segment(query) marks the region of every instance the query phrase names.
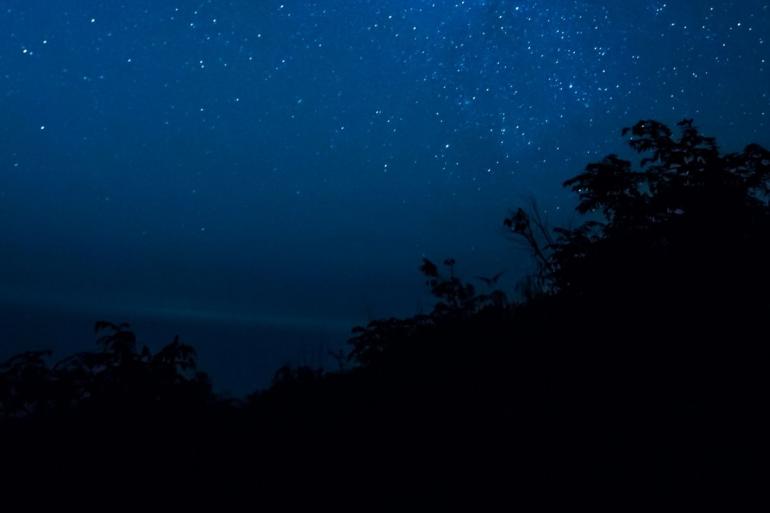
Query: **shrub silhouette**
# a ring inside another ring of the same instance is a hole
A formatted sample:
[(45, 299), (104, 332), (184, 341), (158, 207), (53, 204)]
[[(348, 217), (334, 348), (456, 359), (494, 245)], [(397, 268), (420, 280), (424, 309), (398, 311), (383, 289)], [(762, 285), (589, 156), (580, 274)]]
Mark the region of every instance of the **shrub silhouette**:
[(101, 321), (94, 325), (101, 351), (75, 354), (49, 365), (50, 352), (28, 352), (12, 358), (0, 366), (0, 414), (6, 417), (18, 418), (34, 415), (64, 413), (69, 410), (95, 408), (117, 412), (124, 408), (150, 408), (162, 404), (166, 407), (185, 405), (204, 405), (213, 398), (207, 375), (196, 370), (197, 364), (194, 349), (176, 339), (153, 355), (147, 347), (138, 348), (136, 338), (128, 324), (117, 324)]
[(681, 135), (677, 140), (669, 128), (655, 121), (643, 121), (623, 133), (632, 135), (628, 145), (645, 155), (638, 170), (630, 162), (613, 155), (588, 166), (585, 172), (564, 183), (579, 195), (578, 213), (600, 213), (599, 218), (587, 221), (575, 229), (556, 229), (557, 239), (543, 247), (534, 239), (531, 219), (522, 209), (505, 221), (507, 227), (527, 239), (540, 261), (541, 277), (552, 290), (567, 296), (590, 296), (595, 300), (606, 299), (612, 301), (618, 294), (630, 298), (622, 289), (633, 291), (634, 296), (660, 301), (678, 301), (680, 294), (703, 305), (707, 300), (724, 309), (726, 297), (732, 298), (729, 305), (752, 309), (762, 304), (770, 273), (762, 262), (767, 262), (770, 215), (767, 202), (770, 173), (770, 154), (762, 147), (752, 144), (739, 153), (720, 155), (714, 138), (702, 136), (689, 119), (680, 123)]
[(692, 485), (758, 482), (756, 446), (763, 436), (761, 417), (767, 389), (765, 339), (770, 279), (770, 153), (756, 144), (723, 156), (713, 138), (703, 136), (689, 119), (679, 123), (679, 135), (657, 121), (642, 121), (622, 133), (642, 157), (638, 167), (612, 154), (564, 184), (579, 195), (577, 210), (586, 219), (576, 227), (548, 229), (536, 209), (518, 209), (503, 222), (507, 230), (530, 248), (537, 271), (523, 281), (518, 301), (495, 289), (502, 273), (480, 278), (483, 292), (457, 276), (453, 258), (438, 265), (424, 258), (420, 270), (437, 302), (430, 314), (378, 320), (353, 330), (347, 364), (335, 372), (301, 367), (279, 369), (271, 387), (237, 402), (213, 395), (207, 376), (197, 371), (194, 351), (177, 339), (154, 354), (139, 345), (127, 324), (96, 323), (100, 352), (78, 354), (49, 366), (50, 353), (32, 352), (13, 357), (0, 368), (0, 426), (7, 440), (31, 442), (15, 446), (30, 461), (29, 449), (61, 429), (92, 457), (105, 442), (120, 449), (120, 465), (160, 461), (180, 483), (229, 481), (349, 484), (346, 492), (375, 495), (416, 491), (433, 498), (472, 488), (478, 496), (510, 498), (519, 493), (569, 496), (567, 489), (605, 495), (610, 490), (672, 493)]
[[(770, 152), (753, 144), (740, 152), (721, 155), (713, 138), (703, 136), (689, 119), (679, 123), (680, 135), (657, 121), (642, 121), (623, 131), (632, 149), (643, 155), (638, 167), (614, 155), (587, 166), (585, 172), (564, 183), (579, 195), (578, 212), (587, 218), (578, 227), (549, 230), (536, 211), (517, 209), (503, 225), (530, 248), (538, 271), (523, 283), (523, 301), (489, 301), (453, 274), (441, 277), (438, 266), (426, 260), (421, 269), (438, 300), (432, 315), (402, 320), (377, 321), (357, 330), (351, 355), (361, 366), (386, 365), (388, 374), (413, 377), (406, 390), (424, 389), (426, 369), (438, 387), (456, 395), (452, 407), (475, 412), (476, 418), (507, 405), (511, 418), (529, 418), (529, 430), (521, 423), (504, 423), (518, 436), (526, 431), (529, 444), (540, 445), (540, 457), (552, 456), (558, 469), (540, 470), (563, 482), (643, 483), (656, 489), (712, 479), (723, 483), (752, 478), (753, 443), (760, 439), (757, 405), (766, 400), (766, 341), (761, 338), (770, 309), (767, 292), (770, 280), (770, 211), (768, 191)], [(482, 411), (458, 399), (477, 386), (483, 393), (471, 395)], [(461, 379), (465, 387), (452, 386)]]

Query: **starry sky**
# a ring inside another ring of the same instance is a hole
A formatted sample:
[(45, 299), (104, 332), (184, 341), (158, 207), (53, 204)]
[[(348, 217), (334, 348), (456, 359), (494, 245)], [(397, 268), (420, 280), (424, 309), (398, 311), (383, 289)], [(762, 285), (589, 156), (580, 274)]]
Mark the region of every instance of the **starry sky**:
[(552, 223), (569, 223), (574, 199), (559, 185), (590, 161), (623, 149), (619, 129), (645, 117), (672, 123), (689, 116), (730, 151), (753, 141), (770, 146), (770, 2), (765, 0), (715, 1), (690, 0), (619, 2), (588, 0), (327, 0), (323, 1), (223, 0), (0, 0), (0, 305), (0, 341), (8, 348), (88, 337), (93, 317), (129, 320), (157, 339), (177, 332), (198, 347), (204, 361), (224, 376), (238, 363), (241, 378), (223, 378), (233, 390), (260, 382), (267, 368), (287, 359), (322, 358), (318, 345), (343, 343), (350, 326), (373, 318), (414, 313), (431, 305), (416, 269), (422, 256), (457, 258), (460, 271), (470, 276), (504, 270), (510, 282), (528, 270), (528, 258), (502, 234), (501, 221), (510, 209), (534, 198)]

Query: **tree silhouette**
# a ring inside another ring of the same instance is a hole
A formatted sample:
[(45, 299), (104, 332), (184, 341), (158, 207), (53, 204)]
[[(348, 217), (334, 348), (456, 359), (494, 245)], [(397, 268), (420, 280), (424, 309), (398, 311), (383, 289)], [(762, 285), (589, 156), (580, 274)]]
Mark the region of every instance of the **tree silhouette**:
[(757, 145), (749, 145), (742, 152), (720, 155), (715, 139), (701, 135), (690, 119), (680, 122), (681, 136), (675, 139), (670, 128), (655, 121), (642, 121), (622, 133), (630, 136), (629, 147), (644, 155), (638, 169), (634, 169), (631, 162), (613, 155), (587, 166), (585, 172), (564, 183), (580, 197), (577, 211), (594, 217), (575, 229), (555, 229), (557, 238), (543, 245), (535, 239), (532, 218), (521, 209), (505, 221), (506, 226), (529, 243), (539, 263), (540, 277), (561, 294), (605, 296), (609, 299), (625, 288), (639, 294), (659, 295), (655, 290), (671, 290), (679, 285), (678, 293), (703, 297), (727, 296), (746, 304), (760, 298), (770, 276), (762, 262), (769, 256), (767, 236), (770, 220), (767, 200), (770, 175), (770, 152)]
[(101, 351), (77, 353), (49, 366), (50, 352), (28, 352), (12, 358), (0, 366), (0, 411), (4, 416), (17, 417), (87, 407), (115, 409), (141, 406), (146, 407), (159, 402), (175, 405), (198, 402), (202, 404), (211, 399), (211, 389), (207, 376), (198, 371), (194, 349), (176, 339), (154, 354), (145, 345), (138, 349), (136, 338), (129, 325), (101, 321), (96, 323), (95, 330)]
[(670, 493), (694, 485), (748, 483), (757, 480), (758, 446), (765, 436), (762, 419), (767, 387), (766, 323), (770, 313), (770, 152), (754, 144), (737, 153), (721, 154), (714, 138), (703, 136), (689, 119), (680, 123), (678, 134), (657, 121), (642, 121), (622, 133), (641, 158), (638, 165), (611, 154), (564, 184), (578, 194), (577, 211), (583, 218), (578, 226), (549, 229), (533, 203), (529, 210), (519, 209), (503, 221), (507, 231), (530, 248), (537, 270), (522, 282), (518, 301), (497, 289), (502, 272), (481, 278), (482, 292), (458, 276), (455, 260), (423, 260), (420, 269), (436, 301), (430, 314), (377, 320), (353, 329), (349, 354), (335, 353), (339, 370), (287, 366), (278, 370), (271, 386), (238, 402), (214, 395), (207, 375), (198, 371), (195, 351), (177, 338), (156, 352), (139, 345), (129, 325), (98, 321), (95, 326), (99, 351), (75, 354), (50, 365), (50, 352), (27, 352), (0, 365), (0, 440), (11, 441), (3, 457), (20, 456), (37, 476), (45, 460), (92, 462), (156, 473), (163, 482), (174, 480), (188, 490), (216, 481), (258, 483), (289, 482), (293, 485), (349, 483), (347, 491), (370, 498), (395, 493), (391, 484), (396, 478), (410, 490), (449, 496), (465, 488), (480, 491), (473, 496), (510, 499), (524, 493), (570, 497), (569, 489), (603, 495), (612, 490), (633, 494)]

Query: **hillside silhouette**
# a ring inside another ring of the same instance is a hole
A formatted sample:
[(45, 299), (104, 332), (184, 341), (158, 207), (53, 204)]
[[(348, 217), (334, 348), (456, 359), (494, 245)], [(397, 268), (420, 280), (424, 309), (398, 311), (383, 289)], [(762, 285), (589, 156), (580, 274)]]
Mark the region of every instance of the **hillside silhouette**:
[[(617, 493), (627, 498), (708, 489), (714, 485), (748, 489), (759, 484), (767, 384), (767, 323), (770, 311), (770, 151), (753, 144), (738, 153), (722, 154), (714, 138), (703, 136), (689, 119), (673, 129), (650, 119), (622, 132), (641, 160), (637, 164), (610, 154), (564, 184), (578, 195), (579, 225), (550, 229), (536, 210), (518, 209), (502, 222), (509, 234), (529, 247), (537, 269), (513, 291), (496, 290), (500, 273), (467, 281), (458, 276), (452, 258), (438, 264), (425, 258), (419, 268), (437, 302), (429, 314), (378, 320), (354, 329), (348, 354), (337, 354), (339, 370), (282, 367), (270, 387), (239, 400), (216, 396), (206, 375), (198, 370), (194, 350), (177, 339), (154, 354), (139, 343), (127, 324), (96, 323), (99, 349), (55, 361), (45, 352), (22, 353), (0, 366), (0, 432), (5, 468), (30, 483), (79, 479), (115, 485), (123, 474), (162, 484), (166, 491), (218, 485), (251, 490), (257, 499), (276, 485), (299, 490), (319, 489), (342, 504), (375, 510), (398, 497), (413, 495), (433, 504), (460, 495), (515, 504), (525, 497), (565, 503), (576, 493), (600, 496)], [(298, 498), (320, 502), (321, 494)]]

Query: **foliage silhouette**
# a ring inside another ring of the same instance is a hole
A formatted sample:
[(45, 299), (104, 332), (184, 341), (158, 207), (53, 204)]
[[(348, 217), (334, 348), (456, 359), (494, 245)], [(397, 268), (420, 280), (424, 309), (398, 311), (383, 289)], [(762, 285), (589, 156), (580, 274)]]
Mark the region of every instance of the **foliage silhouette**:
[[(764, 436), (761, 407), (767, 398), (765, 325), (770, 313), (770, 204), (770, 152), (753, 144), (740, 152), (721, 155), (714, 139), (701, 134), (690, 119), (679, 123), (679, 135), (657, 121), (643, 121), (623, 131), (631, 148), (642, 155), (638, 167), (612, 154), (564, 184), (578, 194), (577, 211), (586, 218), (578, 227), (548, 229), (535, 206), (517, 210), (503, 222), (506, 229), (530, 248), (537, 270), (522, 282), (518, 301), (495, 288), (502, 273), (478, 278), (485, 286), (482, 293), (457, 275), (453, 258), (438, 265), (425, 258), (419, 268), (436, 300), (430, 314), (378, 320), (353, 330), (347, 364), (338, 352), (339, 371), (303, 367), (279, 369), (271, 387), (236, 402), (215, 395), (205, 374), (197, 371), (195, 352), (177, 339), (154, 354), (141, 346), (127, 324), (96, 323), (99, 352), (77, 354), (49, 366), (50, 352), (27, 352), (0, 366), (0, 427), (5, 440), (29, 440), (14, 445), (19, 457), (30, 461), (29, 450), (65, 427), (66, 437), (92, 456), (106, 443), (122, 455), (121, 464), (157, 462), (181, 483), (225, 481), (330, 485), (346, 481), (350, 493), (372, 496), (416, 492), (433, 500), (471, 489), (479, 497), (510, 498), (524, 493), (544, 497), (570, 497), (568, 490), (586, 493), (673, 493), (708, 484), (747, 486), (758, 482), (756, 446)], [(61, 446), (48, 444), (36, 454), (62, 452)]]
[(50, 352), (31, 352), (14, 357), (0, 366), (0, 415), (7, 417), (21, 417), (64, 412), (75, 409), (108, 409), (119, 412), (119, 408), (150, 408), (162, 403), (165, 407), (203, 404), (214, 398), (207, 375), (196, 370), (197, 363), (194, 348), (180, 342), (178, 338), (154, 354), (145, 346), (138, 348), (135, 336), (127, 323), (117, 324), (101, 321), (96, 323), (95, 330), (101, 351), (75, 354), (49, 365)]
[(641, 293), (656, 295), (655, 289), (672, 291), (673, 286), (681, 285), (677, 291), (693, 300), (727, 295), (740, 302), (742, 308), (757, 305), (770, 276), (761, 262), (768, 257), (767, 230), (769, 226), (767, 196), (770, 177), (770, 153), (757, 145), (749, 145), (740, 153), (720, 155), (714, 139), (701, 135), (689, 119), (680, 123), (681, 137), (675, 140), (670, 129), (656, 121), (643, 121), (622, 133), (632, 135), (628, 145), (638, 152), (647, 154), (636, 171), (630, 162), (613, 155), (588, 166), (585, 172), (564, 183), (579, 195), (578, 213), (601, 213), (602, 220), (588, 220), (575, 229), (556, 229), (557, 241), (548, 241), (544, 247), (534, 239), (531, 218), (522, 209), (505, 221), (507, 227), (528, 241), (539, 261), (540, 278), (561, 294), (603, 296), (608, 299), (621, 292), (618, 287), (633, 286), (635, 296)]

